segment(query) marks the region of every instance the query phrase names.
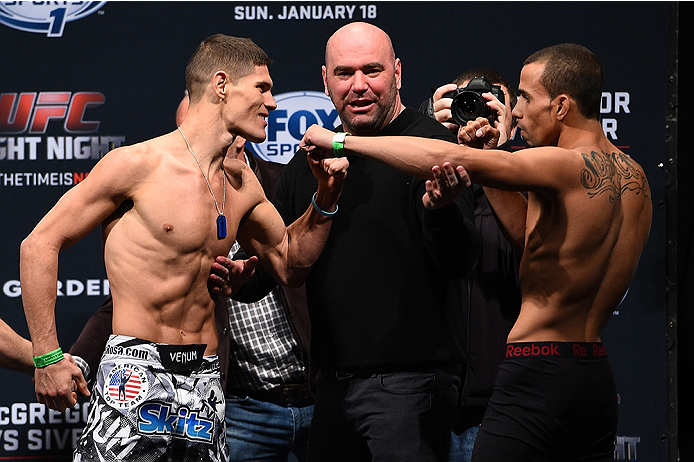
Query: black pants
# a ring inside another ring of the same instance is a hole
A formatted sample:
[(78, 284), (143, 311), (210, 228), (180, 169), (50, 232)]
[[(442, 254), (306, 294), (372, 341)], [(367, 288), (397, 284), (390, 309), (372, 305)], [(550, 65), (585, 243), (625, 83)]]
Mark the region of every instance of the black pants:
[(457, 405), (460, 377), (434, 368), (422, 371), (386, 373), (349, 377), (338, 377), (334, 371), (324, 374), (319, 380), (308, 446), (308, 462), (358, 461), (391, 462), (410, 461), (423, 462), (448, 460), (451, 430), (457, 417)]
[(564, 356), (560, 357), (521, 357), (505, 358), (500, 364), (494, 391), (475, 443), (472, 460), (476, 462), (532, 462), (597, 461), (606, 462), (614, 460), (614, 441), (617, 423), (617, 394), (612, 369), (606, 356), (581, 358)]

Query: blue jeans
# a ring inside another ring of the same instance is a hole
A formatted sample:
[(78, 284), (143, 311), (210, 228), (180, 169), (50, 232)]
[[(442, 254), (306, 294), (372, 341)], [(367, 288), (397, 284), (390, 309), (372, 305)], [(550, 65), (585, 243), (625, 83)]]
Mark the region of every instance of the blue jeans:
[(479, 426), (474, 426), (465, 430), (461, 434), (451, 433), (451, 442), (449, 458), (449, 462), (471, 462), (473, 449), (476, 437), (479, 431)]
[(227, 440), (230, 452), (230, 462), (247, 461), (288, 462), (290, 453), (295, 455), (297, 460), (303, 462), (306, 457), (306, 450), (310, 426), (313, 414), (313, 405), (301, 407), (284, 407), (271, 403), (255, 400), (249, 397), (241, 397), (229, 395), (226, 400), (226, 411), (225, 415)]

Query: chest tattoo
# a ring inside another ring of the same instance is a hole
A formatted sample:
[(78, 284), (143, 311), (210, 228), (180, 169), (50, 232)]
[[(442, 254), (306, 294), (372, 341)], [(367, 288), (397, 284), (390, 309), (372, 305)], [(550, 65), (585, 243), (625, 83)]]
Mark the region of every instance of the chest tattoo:
[(619, 200), (622, 194), (628, 191), (633, 191), (637, 194), (643, 194), (650, 201), (648, 184), (644, 173), (628, 155), (618, 152), (609, 153), (592, 151), (590, 154), (582, 153), (586, 166), (582, 172), (582, 184), (587, 190), (590, 198), (603, 194), (608, 194), (611, 202)]

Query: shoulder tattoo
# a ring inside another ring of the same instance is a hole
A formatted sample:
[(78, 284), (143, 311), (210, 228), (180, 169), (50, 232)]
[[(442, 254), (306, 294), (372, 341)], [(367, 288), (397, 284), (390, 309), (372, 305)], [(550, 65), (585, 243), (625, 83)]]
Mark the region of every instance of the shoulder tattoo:
[(603, 194), (609, 194), (610, 201), (614, 202), (620, 199), (621, 195), (628, 191), (633, 191), (638, 195), (643, 193), (647, 200), (651, 201), (647, 179), (642, 169), (626, 154), (619, 152), (610, 153), (591, 151), (590, 154), (582, 153), (583, 158), (586, 165), (581, 174), (582, 185), (588, 190), (588, 194), (590, 198)]

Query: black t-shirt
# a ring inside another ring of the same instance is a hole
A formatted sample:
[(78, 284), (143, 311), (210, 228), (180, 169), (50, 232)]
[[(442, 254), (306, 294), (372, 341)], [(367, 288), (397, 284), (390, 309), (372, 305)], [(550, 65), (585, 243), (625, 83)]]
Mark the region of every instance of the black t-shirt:
[[(472, 195), (469, 190), (463, 191), (457, 201), (433, 212), (423, 208), (424, 180), (411, 177), (381, 162), (349, 155), (350, 167), (327, 243), (306, 284), (312, 331), (312, 356), (317, 367), (350, 371), (364, 371), (398, 369), (425, 365), (463, 363), (463, 280), (477, 255), (479, 236), (474, 228)], [(306, 212), (318, 184), (301, 152), (284, 168), (273, 202), (288, 224)], [(454, 136), (438, 122), (408, 108), (376, 136), (403, 135), (437, 138), (455, 142)]]

